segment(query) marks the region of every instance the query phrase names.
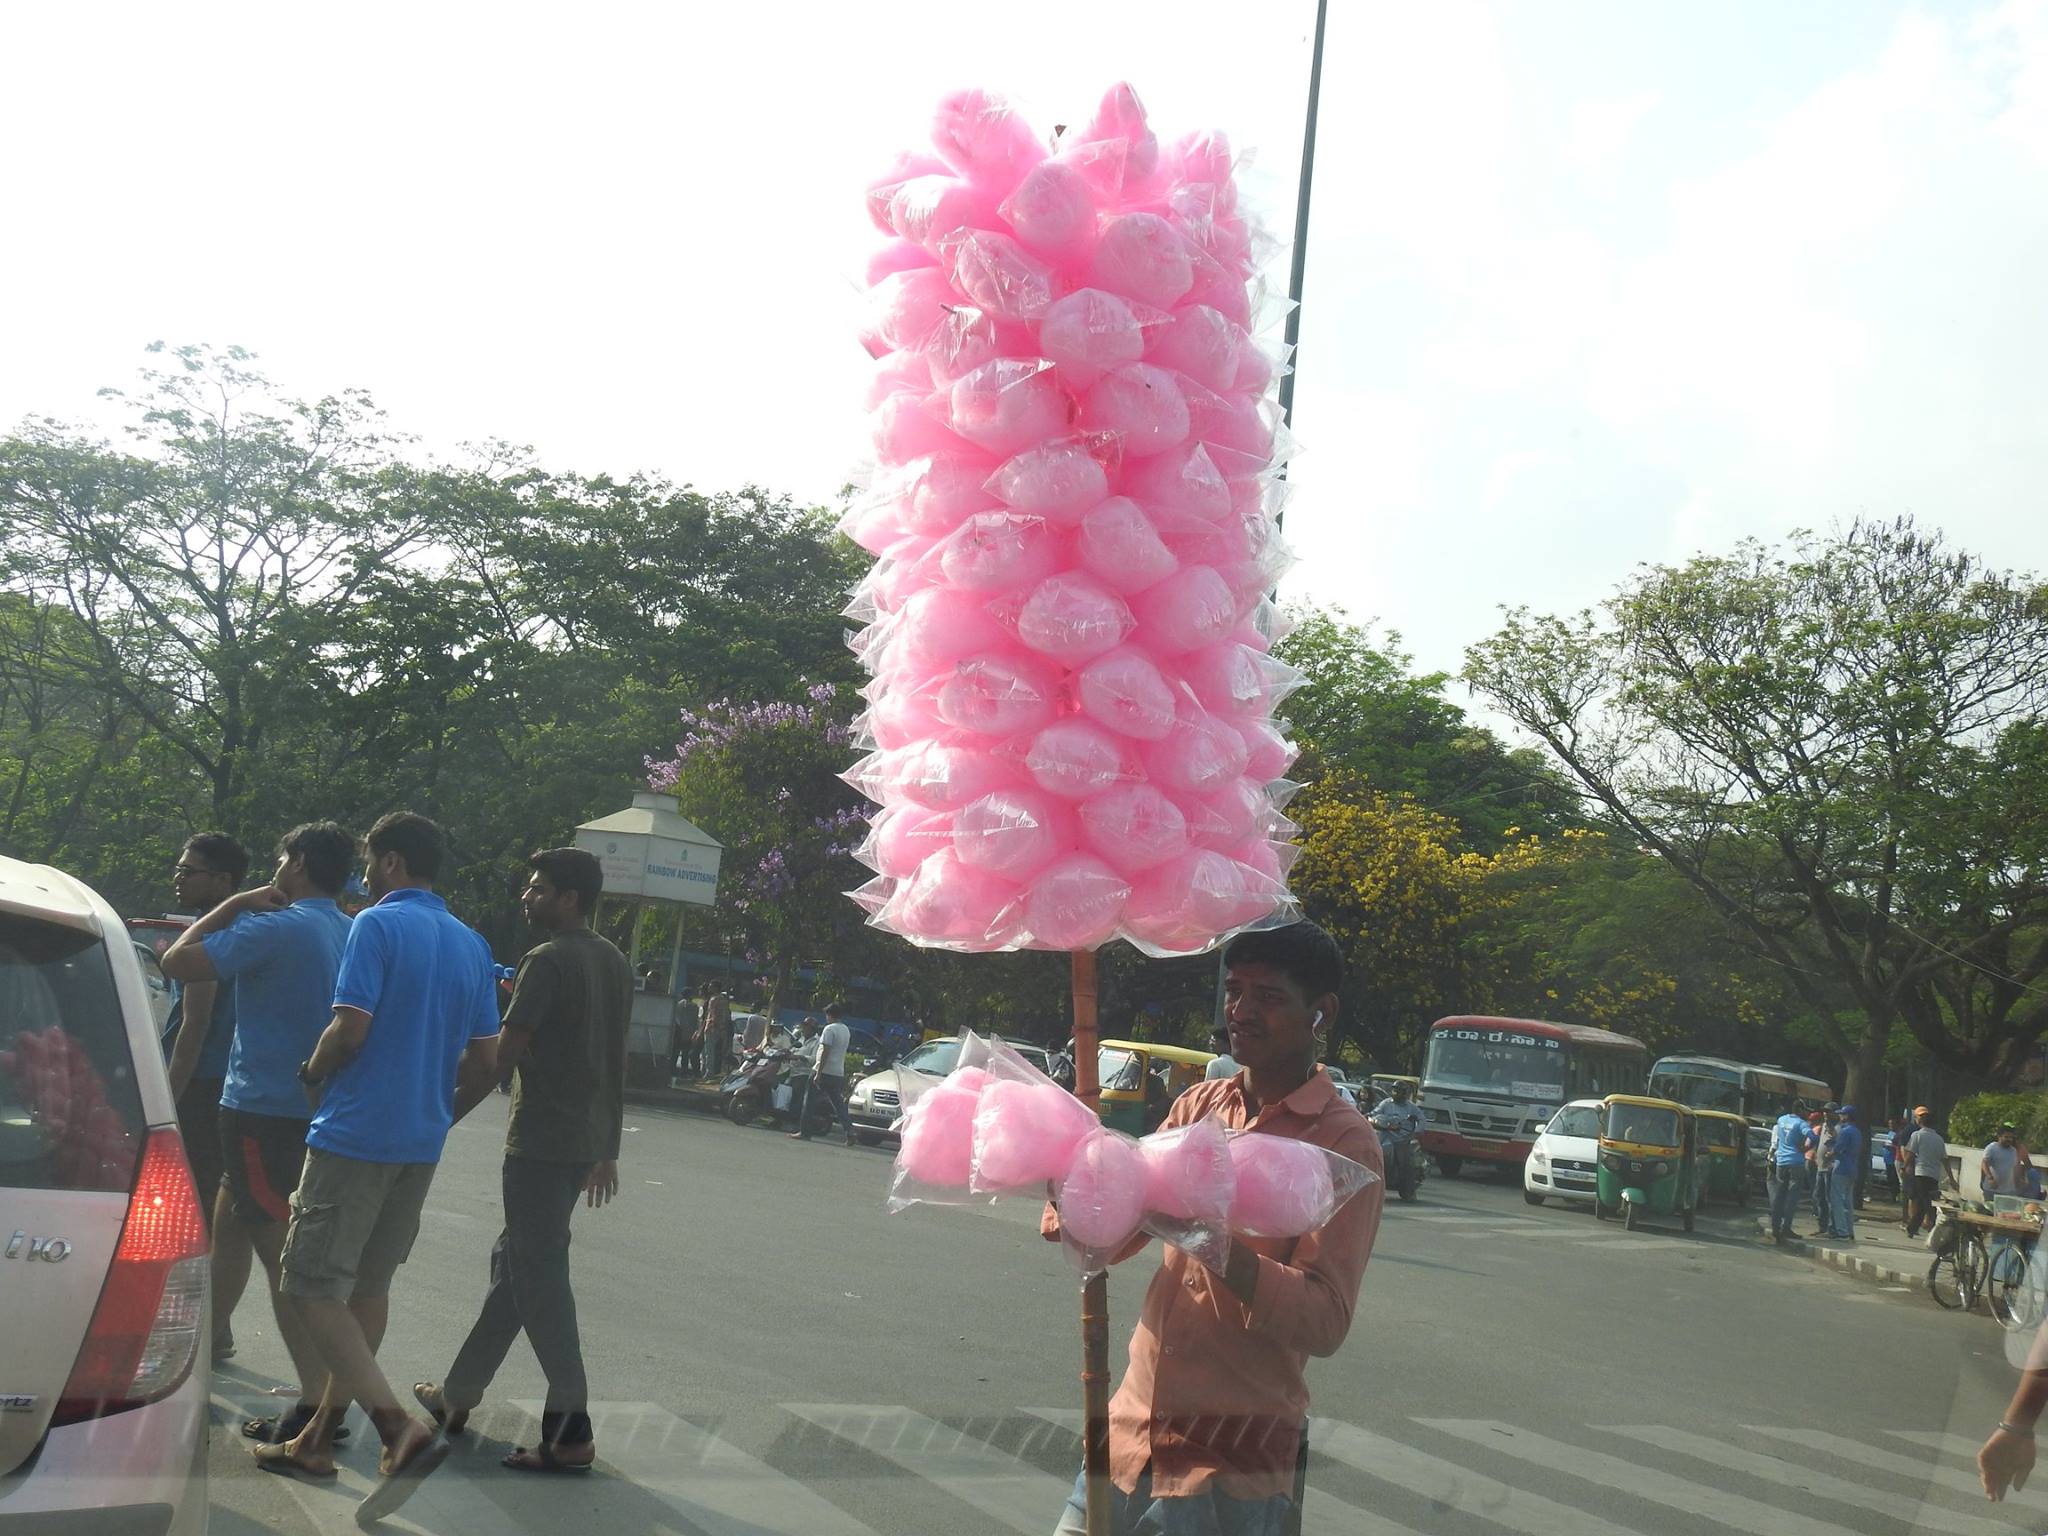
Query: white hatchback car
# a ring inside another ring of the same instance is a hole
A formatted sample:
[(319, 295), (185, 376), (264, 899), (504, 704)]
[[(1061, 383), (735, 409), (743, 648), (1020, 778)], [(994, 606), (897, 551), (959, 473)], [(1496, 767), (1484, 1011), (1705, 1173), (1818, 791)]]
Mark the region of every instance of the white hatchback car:
[(1599, 1114), (1603, 1100), (1584, 1099), (1568, 1102), (1558, 1110), (1538, 1136), (1524, 1166), (1524, 1195), (1529, 1205), (1542, 1205), (1548, 1196), (1593, 1204), (1597, 1193)]
[(0, 1320), (0, 1528), (165, 1536), (196, 1536), (207, 1527), (209, 1237), (181, 1140), (138, 957), (118, 916), (94, 891), (55, 870), (0, 857), (0, 1283), (8, 1303)]

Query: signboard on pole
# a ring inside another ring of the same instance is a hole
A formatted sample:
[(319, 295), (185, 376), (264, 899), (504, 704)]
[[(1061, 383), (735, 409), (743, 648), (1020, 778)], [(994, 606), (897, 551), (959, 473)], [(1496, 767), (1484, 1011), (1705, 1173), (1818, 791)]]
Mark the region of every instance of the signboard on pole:
[(602, 865), (605, 896), (706, 905), (714, 904), (723, 846), (676, 812), (674, 798), (664, 794), (638, 792), (631, 808), (577, 827), (574, 844), (597, 857)]

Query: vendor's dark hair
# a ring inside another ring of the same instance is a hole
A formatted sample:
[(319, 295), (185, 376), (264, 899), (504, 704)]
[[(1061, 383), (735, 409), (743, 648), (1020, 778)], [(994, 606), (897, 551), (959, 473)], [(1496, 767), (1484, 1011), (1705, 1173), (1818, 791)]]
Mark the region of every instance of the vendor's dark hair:
[(352, 834), (331, 820), (300, 824), (285, 834), (278, 843), (277, 853), (280, 858), (303, 856), (306, 875), (314, 886), (331, 895), (338, 895), (345, 886), (356, 855), (357, 843)]
[(225, 832), (212, 831), (195, 834), (183, 846), (204, 860), (212, 872), (225, 875), (238, 884), (245, 878), (249, 867), (249, 854), (241, 842)]
[(411, 878), (430, 883), (438, 879), (446, 852), (446, 838), (441, 828), (427, 817), (407, 811), (389, 813), (377, 821), (367, 834), (366, 843), (373, 857), (395, 852), (401, 857)]
[(529, 869), (544, 876), (557, 890), (573, 892), (577, 896), (581, 917), (588, 918), (594, 910), (603, 890), (602, 865), (598, 858), (585, 850), (573, 847), (558, 847), (535, 851), (526, 861)]
[(1243, 932), (1230, 941), (1224, 952), (1225, 969), (1241, 964), (1263, 964), (1271, 967), (1292, 979), (1308, 999), (1337, 992), (1342, 985), (1344, 965), (1341, 951), (1329, 933), (1312, 922), (1304, 920), (1281, 927)]

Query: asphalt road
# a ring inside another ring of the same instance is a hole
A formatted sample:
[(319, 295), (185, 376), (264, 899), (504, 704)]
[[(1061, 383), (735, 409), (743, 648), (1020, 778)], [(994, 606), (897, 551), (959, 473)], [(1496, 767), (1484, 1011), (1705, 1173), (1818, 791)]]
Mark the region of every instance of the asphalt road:
[[(1345, 1350), (1310, 1367), (1317, 1422), (1306, 1531), (1352, 1536), (1515, 1531), (1535, 1536), (1697, 1536), (1735, 1531), (1761, 1536), (1983, 1536), (2048, 1529), (2048, 1486), (1997, 1508), (1973, 1494), (1969, 1453), (1998, 1413), (2013, 1379), (1998, 1329), (1759, 1246), (1751, 1222), (1730, 1214), (1693, 1235), (1623, 1232), (1578, 1210), (1527, 1208), (1516, 1184), (1470, 1177), (1428, 1183), (1419, 1202), (1389, 1210)], [(519, 1476), (495, 1465), (511, 1444), (531, 1442), (544, 1382), (522, 1343), (458, 1453), (388, 1528), (460, 1536), (505, 1532), (832, 1536), (1050, 1530), (1078, 1462), (1077, 1285), (1025, 1205), (884, 1214), (889, 1155), (735, 1128), (705, 1116), (632, 1110), (618, 1205), (577, 1215), (575, 1274), (599, 1428), (600, 1471), (584, 1478)], [(452, 1137), (415, 1253), (398, 1281), (383, 1361), (395, 1384), (440, 1377), (473, 1315), (496, 1225), (503, 1100), (492, 1100)], [(239, 1356), (216, 1372), (211, 1481), (216, 1536), (347, 1531), (375, 1464), (359, 1415), (339, 1486), (315, 1488), (256, 1471), (233, 1423), (268, 1407), (287, 1366), (260, 1294), (250, 1294), (237, 1317)], [(1117, 1360), (1152, 1264), (1141, 1256), (1110, 1283)]]

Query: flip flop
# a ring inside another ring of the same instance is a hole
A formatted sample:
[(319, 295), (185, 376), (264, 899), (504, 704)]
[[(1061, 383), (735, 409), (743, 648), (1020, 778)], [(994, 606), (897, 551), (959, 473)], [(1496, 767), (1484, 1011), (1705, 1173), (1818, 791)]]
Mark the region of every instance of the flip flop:
[(405, 1464), (388, 1474), (380, 1474), (376, 1485), (357, 1507), (354, 1520), (358, 1528), (367, 1530), (398, 1509), (418, 1490), (421, 1483), (447, 1460), (453, 1448), (445, 1435), (437, 1431)]
[[(301, 1405), (283, 1414), (252, 1418), (242, 1421), (240, 1432), (246, 1438), (268, 1444), (281, 1444), (295, 1439), (313, 1418), (314, 1408)], [(352, 1433), (346, 1425), (337, 1426), (332, 1438), (334, 1444), (346, 1443)]]
[(437, 1384), (428, 1382), (415, 1382), (412, 1389), (415, 1399), (431, 1418), (451, 1436), (462, 1432), (465, 1428), (471, 1409), (449, 1409), (442, 1387)]
[(324, 1472), (307, 1467), (294, 1459), (287, 1445), (265, 1443), (252, 1448), (252, 1457), (261, 1470), (309, 1482), (322, 1483), (330, 1482), (338, 1477), (338, 1469), (330, 1468)]
[(540, 1444), (532, 1448), (518, 1447), (501, 1459), (500, 1465), (510, 1470), (540, 1474), (586, 1474), (592, 1471), (595, 1461), (579, 1462), (565, 1460), (550, 1446)]

